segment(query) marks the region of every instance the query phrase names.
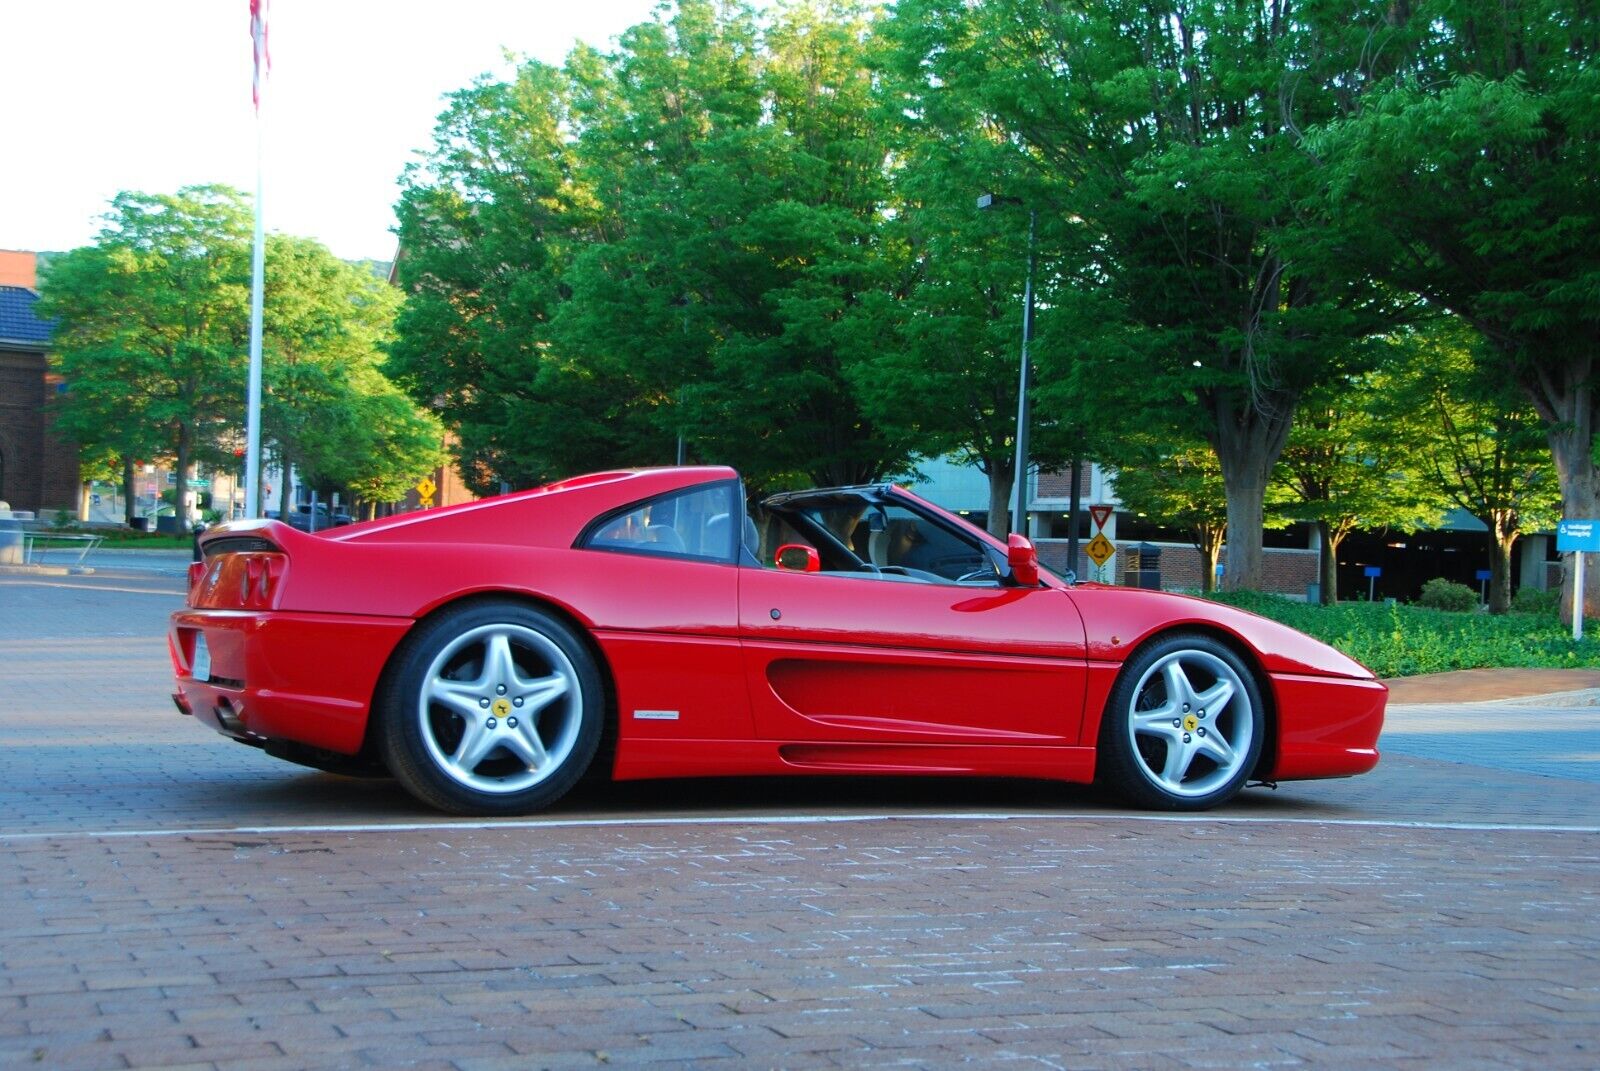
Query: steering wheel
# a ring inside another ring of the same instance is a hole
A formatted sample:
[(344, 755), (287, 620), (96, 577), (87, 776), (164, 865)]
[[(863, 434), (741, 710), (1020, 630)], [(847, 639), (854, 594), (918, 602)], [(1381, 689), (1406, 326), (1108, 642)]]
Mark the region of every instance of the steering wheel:
[(995, 576), (994, 570), (990, 568), (981, 568), (960, 576), (956, 579), (956, 583), (961, 584), (993, 580)]

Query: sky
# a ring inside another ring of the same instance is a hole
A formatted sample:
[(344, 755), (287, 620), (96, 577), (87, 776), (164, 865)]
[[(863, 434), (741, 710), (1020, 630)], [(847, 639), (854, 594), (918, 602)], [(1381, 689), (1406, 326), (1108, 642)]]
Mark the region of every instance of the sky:
[[(187, 185), (219, 183), (255, 190), (257, 129), (251, 102), (252, 57), (247, 0), (0, 0), (0, 249), (65, 250), (93, 241), (110, 198), (124, 189), (163, 194)], [(269, 28), (272, 66), (262, 110), (266, 228), (318, 239), (342, 258), (391, 260), (397, 180), (406, 163), (428, 146), (444, 95), (486, 72), (506, 73), (505, 50), (558, 65), (579, 39), (605, 49), (625, 28), (650, 17), (656, 0), (271, 0)]]

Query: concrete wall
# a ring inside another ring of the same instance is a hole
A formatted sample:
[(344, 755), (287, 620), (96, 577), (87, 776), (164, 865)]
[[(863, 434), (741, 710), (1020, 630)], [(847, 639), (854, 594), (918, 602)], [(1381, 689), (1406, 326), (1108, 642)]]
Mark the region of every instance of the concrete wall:
[[(1266, 590), (1288, 595), (1305, 596), (1307, 585), (1318, 581), (1318, 551), (1294, 548), (1265, 548)], [(1199, 590), (1202, 586), (1200, 553), (1191, 544), (1153, 543), (1161, 550), (1160, 569), (1163, 589)], [(1036, 541), (1043, 565), (1059, 573), (1067, 569), (1067, 541), (1063, 539), (1040, 539)], [(1122, 584), (1130, 556), (1127, 552), (1138, 545), (1137, 541), (1115, 541), (1118, 551), (1106, 567), (1106, 582)], [(1078, 576), (1081, 580), (1093, 580), (1097, 576), (1094, 565), (1083, 552), (1084, 541), (1080, 541)], [(1226, 547), (1221, 558), (1226, 563)]]

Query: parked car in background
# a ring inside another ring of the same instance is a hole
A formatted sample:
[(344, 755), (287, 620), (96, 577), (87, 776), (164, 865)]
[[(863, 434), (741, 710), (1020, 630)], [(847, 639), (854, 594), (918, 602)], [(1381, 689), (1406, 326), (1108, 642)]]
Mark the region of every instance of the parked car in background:
[[(317, 503), (313, 512), (313, 507), (303, 504), (299, 505), (285, 521), (292, 527), (302, 531), (316, 531), (353, 524), (353, 517), (342, 509), (330, 513), (326, 504)], [(266, 510), (263, 515), (268, 519), (283, 520), (278, 510)]]

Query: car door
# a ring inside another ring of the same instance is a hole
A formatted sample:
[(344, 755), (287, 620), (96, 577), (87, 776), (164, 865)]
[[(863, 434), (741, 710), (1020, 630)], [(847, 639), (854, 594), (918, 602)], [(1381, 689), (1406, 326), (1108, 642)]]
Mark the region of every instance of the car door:
[(646, 769), (652, 761), (682, 761), (678, 752), (632, 746), (642, 741), (663, 743), (750, 739), (753, 731), (736, 625), (739, 567), (735, 564), (737, 524), (743, 497), (732, 481), (671, 493), (628, 506), (594, 520), (579, 537), (567, 580), (586, 591), (585, 609), (611, 670), (622, 745), (618, 757)]
[[(747, 564), (740, 569), (739, 622), (756, 730), (762, 738), (782, 740), (1065, 746), (1076, 744), (1081, 720), (1086, 674), (1084, 625), (1070, 598), (1059, 587), (1011, 587), (998, 581), (960, 583), (915, 567), (896, 572), (803, 572)], [(971, 547), (973, 559), (988, 560), (975, 539)]]

